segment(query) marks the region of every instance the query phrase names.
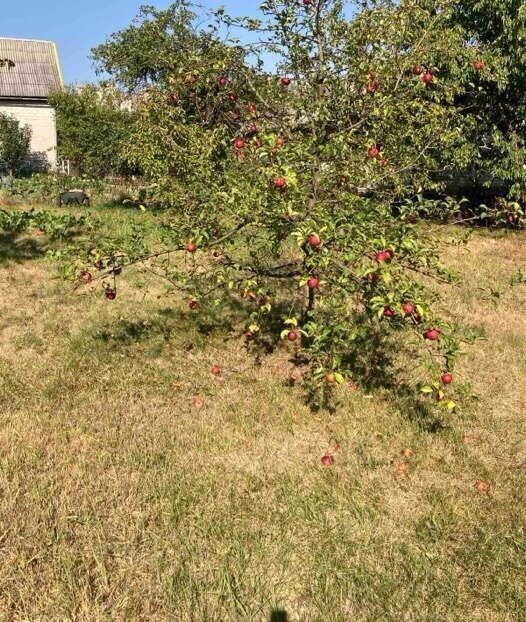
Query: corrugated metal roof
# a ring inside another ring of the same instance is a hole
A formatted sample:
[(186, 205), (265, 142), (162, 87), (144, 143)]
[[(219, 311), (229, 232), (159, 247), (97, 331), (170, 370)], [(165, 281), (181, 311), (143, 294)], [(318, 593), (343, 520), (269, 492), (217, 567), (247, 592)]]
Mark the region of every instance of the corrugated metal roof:
[[(0, 38), (0, 98), (46, 98), (51, 92), (62, 88), (62, 82), (58, 58), (54, 42), (6, 38)], [(7, 63), (1, 63), (5, 60), (13, 62), (14, 66), (9, 67)]]

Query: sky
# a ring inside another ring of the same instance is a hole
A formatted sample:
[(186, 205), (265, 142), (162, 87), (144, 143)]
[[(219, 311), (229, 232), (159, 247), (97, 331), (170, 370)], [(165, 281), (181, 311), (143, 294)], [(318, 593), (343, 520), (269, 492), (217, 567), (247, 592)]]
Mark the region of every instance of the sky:
[[(137, 13), (141, 4), (153, 5), (159, 8), (165, 8), (170, 5), (170, 0), (0, 0), (0, 37), (6, 37), (51, 40), (57, 43), (64, 81), (69, 84), (97, 80), (89, 57), (91, 48), (105, 41), (110, 34), (128, 25)], [(236, 15), (255, 15), (261, 0), (200, 0), (199, 4), (213, 9), (223, 4), (229, 13)]]

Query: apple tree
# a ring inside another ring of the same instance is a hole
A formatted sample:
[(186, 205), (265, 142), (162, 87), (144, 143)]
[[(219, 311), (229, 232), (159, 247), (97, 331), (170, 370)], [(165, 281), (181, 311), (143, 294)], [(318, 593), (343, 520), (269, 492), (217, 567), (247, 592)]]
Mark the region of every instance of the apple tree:
[[(358, 374), (379, 380), (384, 352), (404, 349), (428, 369), (430, 381), (422, 388), (447, 409), (455, 409), (453, 368), (463, 340), (467, 338), (452, 319), (435, 313), (436, 282), (450, 283), (455, 277), (440, 264), (440, 243), (429, 226), (422, 225), (413, 197), (427, 187), (439, 187), (436, 170), (469, 165), (477, 149), (467, 138), (476, 126), (476, 119), (461, 112), (456, 103), (466, 92), (461, 76), (478, 58), (477, 50), (465, 45), (465, 27), (454, 23), (454, 1), (421, 1), (265, 0), (258, 18), (231, 18), (221, 10), (199, 20), (188, 2), (178, 2), (166, 11), (144, 10), (140, 20), (95, 50), (96, 60), (120, 84), (136, 91), (140, 102), (126, 157), (148, 177), (154, 197), (163, 205), (164, 248), (147, 249), (145, 241), (107, 243), (90, 256), (111, 280), (122, 267), (144, 261), (165, 278), (188, 307), (188, 313), (223, 312), (234, 299), (241, 308), (245, 337), (253, 349), (282, 339), (304, 365), (312, 394), (329, 395), (332, 387)], [(105, 285), (112, 299), (117, 292), (112, 281)]]

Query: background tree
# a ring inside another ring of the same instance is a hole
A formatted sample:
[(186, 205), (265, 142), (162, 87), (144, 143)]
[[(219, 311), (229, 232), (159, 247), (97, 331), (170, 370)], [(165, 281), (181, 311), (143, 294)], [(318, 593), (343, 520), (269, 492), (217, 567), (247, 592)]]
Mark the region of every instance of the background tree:
[[(383, 378), (382, 353), (396, 343), (406, 343), (412, 356), (424, 355), (434, 382), (425, 388), (451, 409), (455, 400), (444, 398), (459, 346), (458, 331), (451, 319), (440, 318), (431, 310), (435, 295), (426, 287), (430, 280), (450, 281), (452, 276), (440, 266), (437, 240), (417, 224), (418, 214), (412, 204), (398, 201), (427, 187), (441, 187), (435, 173), (447, 167), (467, 167), (476, 155), (476, 147), (467, 138), (477, 122), (455, 105), (467, 92), (462, 76), (471, 71), (479, 53), (465, 44), (464, 26), (453, 23), (455, 6), (450, 2), (344, 2), (339, 0), (283, 1), (268, 0), (261, 5), (261, 19), (231, 19), (220, 10), (207, 18), (202, 32), (187, 2), (178, 2), (165, 12), (143, 10), (139, 21), (94, 51), (100, 66), (128, 88), (145, 87), (127, 158), (146, 172), (160, 201), (171, 209), (164, 221), (166, 249), (147, 255), (153, 267), (187, 298), (191, 310), (209, 309), (219, 316), (234, 300), (241, 301), (247, 339), (257, 346), (272, 343), (276, 336), (301, 345), (301, 359), (315, 381), (310, 387), (325, 389), (357, 372), (376, 382)], [(142, 262), (146, 252), (135, 236), (132, 244), (99, 249), (97, 261), (115, 278), (115, 264)], [(224, 33), (243, 29), (258, 42), (241, 46), (237, 37), (223, 38)], [(276, 72), (262, 69), (268, 52), (280, 57)], [(115, 283), (107, 281), (106, 288), (114, 299)]]
[(21, 126), (19, 122), (13, 117), (0, 113), (0, 171), (12, 175), (16, 174), (23, 165), (25, 160), (29, 154), (31, 138), (31, 129), (26, 126)]
[(76, 173), (99, 177), (127, 172), (127, 168), (122, 155), (124, 146), (129, 136), (133, 122), (133, 101), (119, 90), (104, 83), (100, 85), (85, 85), (81, 87), (75, 87), (53, 94), (50, 98), (50, 102), (56, 108), (60, 155), (70, 161)]

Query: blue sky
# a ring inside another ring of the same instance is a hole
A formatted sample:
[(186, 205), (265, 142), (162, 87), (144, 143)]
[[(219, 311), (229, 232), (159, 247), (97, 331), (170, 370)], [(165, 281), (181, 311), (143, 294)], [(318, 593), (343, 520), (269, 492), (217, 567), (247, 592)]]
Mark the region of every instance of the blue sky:
[[(148, 4), (163, 8), (169, 6), (170, 0), (13, 0), (0, 0), (0, 36), (52, 40), (57, 43), (64, 79), (68, 83), (95, 80), (89, 56), (92, 47), (105, 41), (109, 34), (128, 25), (136, 14), (141, 4)], [(200, 4), (213, 9), (223, 4), (231, 14), (247, 15), (256, 13), (261, 0), (201, 0)]]

